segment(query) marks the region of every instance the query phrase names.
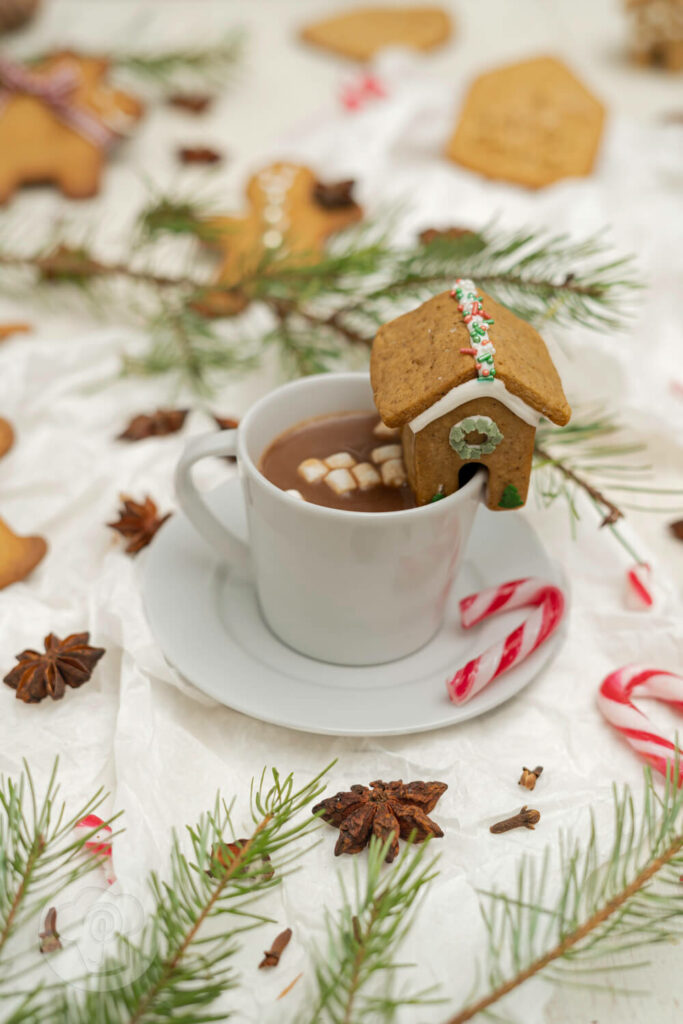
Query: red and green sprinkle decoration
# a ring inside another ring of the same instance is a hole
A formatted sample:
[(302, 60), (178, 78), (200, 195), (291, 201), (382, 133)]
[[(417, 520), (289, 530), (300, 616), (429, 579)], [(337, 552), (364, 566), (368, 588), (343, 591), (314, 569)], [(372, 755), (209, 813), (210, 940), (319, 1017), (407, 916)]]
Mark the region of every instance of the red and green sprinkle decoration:
[(496, 351), (489, 338), (488, 329), (495, 321), (484, 312), (483, 300), (477, 291), (476, 285), (472, 280), (458, 278), (449, 294), (457, 301), (459, 311), (462, 315), (470, 336), (472, 347), (460, 349), (461, 353), (474, 355), (477, 373), (477, 379), (481, 382), (492, 382), (496, 375), (493, 357)]

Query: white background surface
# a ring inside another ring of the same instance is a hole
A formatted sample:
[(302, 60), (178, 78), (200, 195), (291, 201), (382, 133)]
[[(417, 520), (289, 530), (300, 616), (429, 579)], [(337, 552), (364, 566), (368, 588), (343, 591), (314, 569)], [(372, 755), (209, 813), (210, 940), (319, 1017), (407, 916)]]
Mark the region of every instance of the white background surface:
[[(622, 608), (622, 583), (628, 560), (586, 509), (574, 542), (564, 507), (524, 510), (572, 579), (574, 602), (568, 642), (558, 660), (521, 698), (477, 721), (423, 736), (360, 741), (305, 737), (253, 721), (211, 704), (175, 678), (151, 640), (138, 599), (141, 563), (126, 558), (104, 523), (113, 517), (119, 493), (152, 494), (163, 510), (173, 507), (171, 472), (186, 435), (211, 425), (204, 413), (193, 413), (183, 434), (127, 447), (111, 442), (132, 414), (181, 398), (165, 380), (114, 382), (122, 349), (141, 343), (128, 324), (102, 325), (96, 317), (51, 301), (40, 306), (20, 295), (0, 298), (0, 319), (29, 318), (39, 330), (0, 347), (0, 411), (17, 425), (18, 445), (0, 464), (0, 513), (20, 532), (40, 531), (50, 542), (50, 555), (29, 580), (0, 593), (0, 664), (5, 672), (15, 654), (51, 631), (61, 635), (86, 628), (108, 652), (91, 683), (57, 703), (26, 706), (0, 692), (0, 769), (15, 774), (26, 755), (40, 780), (59, 751), (64, 791), (74, 804), (103, 782), (112, 792), (111, 808), (125, 810), (126, 833), (117, 843), (115, 864), (121, 890), (138, 895), (145, 869), (164, 865), (170, 827), (192, 821), (211, 804), (216, 787), (246, 797), (249, 779), (267, 762), (306, 776), (337, 755), (331, 787), (377, 778), (439, 778), (450, 785), (435, 815), (443, 826), (441, 873), (404, 954), (420, 964), (418, 985), (439, 981), (454, 1010), (468, 989), (482, 935), (474, 888), (509, 884), (522, 851), (539, 852), (562, 828), (585, 827), (587, 806), (597, 804), (600, 827), (608, 833), (611, 779), (639, 781), (638, 762), (599, 719), (594, 700), (599, 681), (615, 666), (634, 660), (679, 671), (683, 662), (681, 603), (683, 549), (667, 537), (663, 518), (633, 515), (631, 540), (656, 563), (659, 607), (646, 617)], [(661, 115), (682, 108), (681, 79), (630, 68), (620, 58), (624, 27), (617, 3), (482, 1), (456, 4), (457, 33), (446, 47), (424, 60), (386, 55), (378, 64), (391, 98), (359, 115), (341, 115), (336, 96), (356, 67), (296, 43), (295, 26), (331, 6), (321, 2), (79, 2), (47, 4), (47, 16), (16, 43), (27, 51), (70, 42), (93, 49), (205, 39), (237, 21), (250, 33), (240, 80), (203, 121), (153, 106), (135, 139), (118, 153), (97, 200), (73, 206), (46, 190), (28, 192), (14, 201), (0, 237), (31, 245), (58, 214), (79, 220), (105, 256), (118, 253), (149, 184), (196, 189), (236, 209), (247, 172), (272, 157), (305, 158), (328, 178), (353, 174), (370, 212), (389, 200), (410, 197), (401, 229), (405, 237), (430, 224), (486, 223), (495, 213), (506, 226), (544, 225), (583, 236), (608, 224), (617, 249), (637, 252), (650, 303), (621, 335), (601, 338), (576, 329), (550, 338), (574, 403), (600, 398), (621, 409), (638, 437), (648, 442), (657, 486), (680, 485), (683, 475), (683, 404), (668, 388), (670, 377), (683, 375), (680, 337), (682, 128), (662, 126)], [(609, 106), (610, 120), (595, 175), (533, 194), (479, 179), (447, 164), (438, 156), (471, 73), (504, 60), (545, 52), (561, 53)], [(264, 936), (252, 936), (242, 962), (244, 990), (226, 1001), (241, 1022), (300, 1020), (312, 979), (305, 948), (322, 940), (321, 907), (337, 905), (336, 867), (348, 877), (352, 864), (332, 861), (332, 830), (306, 861), (305, 874), (289, 881), (270, 902), (270, 913), (296, 933), (280, 969), (265, 979), (254, 970)], [(535, 984), (519, 994), (515, 1007), (524, 1022), (645, 1022), (676, 1020), (682, 995), (680, 950), (655, 951), (653, 970), (629, 980), (652, 991), (648, 999), (556, 993)], [(523, 803), (516, 782), (522, 762), (547, 767), (533, 800), (544, 816), (538, 831), (490, 837), (488, 824)], [(172, 157), (176, 145), (191, 140), (220, 146), (232, 159), (216, 173), (180, 171)], [(248, 381), (224, 386), (210, 405), (225, 414), (238, 414), (275, 379), (272, 366)], [(274, 1008), (273, 997), (302, 969), (305, 978)], [(217, 464), (206, 471), (207, 482), (219, 482), (229, 470)], [(439, 1022), (447, 1011), (433, 1009), (419, 1018)], [(652, 711), (654, 720), (672, 724), (665, 712)]]

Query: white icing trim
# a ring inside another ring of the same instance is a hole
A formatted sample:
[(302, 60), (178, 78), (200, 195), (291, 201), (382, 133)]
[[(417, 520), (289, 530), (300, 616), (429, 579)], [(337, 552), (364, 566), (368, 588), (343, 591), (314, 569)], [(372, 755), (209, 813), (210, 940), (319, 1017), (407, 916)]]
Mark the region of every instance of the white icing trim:
[(430, 407), (410, 421), (409, 426), (413, 433), (417, 433), (432, 422), (462, 405), (478, 398), (491, 397), (503, 404), (519, 418), (533, 427), (537, 427), (541, 417), (539, 413), (526, 404), (522, 399), (508, 391), (501, 379), (481, 382), (477, 379), (471, 379), (453, 388)]

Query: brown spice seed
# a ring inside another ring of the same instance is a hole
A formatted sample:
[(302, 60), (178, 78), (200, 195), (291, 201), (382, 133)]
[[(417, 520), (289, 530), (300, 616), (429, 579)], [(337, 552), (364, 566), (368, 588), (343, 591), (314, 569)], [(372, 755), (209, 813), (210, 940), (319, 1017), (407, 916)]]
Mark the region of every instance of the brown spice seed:
[(90, 646), (88, 631), (71, 635), (62, 640), (50, 633), (44, 640), (44, 653), (29, 648), (16, 656), (18, 664), (4, 676), (4, 683), (15, 690), (17, 698), (27, 703), (38, 703), (49, 695), (54, 701), (63, 698), (67, 687), (78, 688), (90, 679), (97, 663), (105, 653), (105, 649)]
[(160, 408), (150, 414), (140, 414), (133, 417), (123, 432), (117, 436), (117, 440), (138, 441), (157, 436), (164, 436), (179, 431), (183, 426), (189, 410), (185, 409), (172, 409)]
[(352, 193), (355, 182), (353, 179), (346, 179), (338, 182), (327, 184), (320, 182), (316, 183), (313, 190), (313, 197), (316, 203), (326, 209), (336, 209), (349, 207), (355, 204)]
[(167, 103), (171, 106), (195, 114), (200, 114), (207, 110), (213, 100), (212, 96), (208, 94), (192, 93), (182, 93), (178, 92), (172, 94), (167, 97)]
[(524, 827), (533, 830), (535, 826), (540, 820), (540, 811), (528, 808), (525, 804), (518, 814), (503, 820), (495, 824), (490, 827), (490, 832), (494, 834), (500, 834), (517, 828)]
[(521, 776), (518, 784), (531, 791), (533, 791), (537, 781), (543, 771), (543, 767), (538, 765), (535, 769), (530, 769), (523, 767)]
[(221, 162), (223, 158), (222, 154), (212, 148), (205, 146), (187, 146), (179, 149), (177, 154), (180, 161), (185, 164), (215, 164)]
[(669, 524), (670, 531), (677, 540), (683, 541), (683, 520), (679, 520)]
[(170, 516), (170, 512), (160, 518), (156, 503), (148, 495), (141, 504), (126, 496), (121, 496), (122, 507), (119, 511), (119, 520), (107, 524), (108, 527), (120, 533), (128, 542), (124, 550), (128, 554), (135, 555), (151, 542), (156, 533)]
[(40, 944), (39, 949), (41, 953), (50, 953), (55, 952), (63, 948), (57, 928), (57, 912), (55, 907), (50, 907), (47, 913), (45, 920), (44, 931), (39, 933)]
[(274, 967), (278, 964), (282, 953), (289, 943), (292, 936), (292, 928), (288, 928), (277, 935), (269, 950), (264, 951), (264, 957), (259, 965), (259, 969)]

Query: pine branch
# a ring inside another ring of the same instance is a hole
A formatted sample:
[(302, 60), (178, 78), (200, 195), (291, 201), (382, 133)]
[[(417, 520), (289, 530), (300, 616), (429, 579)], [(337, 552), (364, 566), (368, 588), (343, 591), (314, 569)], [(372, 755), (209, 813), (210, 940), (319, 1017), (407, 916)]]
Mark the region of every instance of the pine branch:
[[(495, 234), (491, 229), (397, 249), (375, 223), (347, 233), (322, 255), (294, 258), (284, 250), (268, 252), (238, 280), (227, 286), (193, 274), (162, 275), (155, 266), (153, 247), (144, 266), (134, 245), (136, 261), (105, 262), (84, 247), (69, 246), (60, 238), (46, 250), (28, 254), (0, 249), (0, 266), (36, 272), (38, 284), (75, 285), (82, 293), (111, 281), (123, 281), (164, 295), (164, 306), (173, 301), (182, 330), (178, 332), (157, 316), (166, 338), (160, 347), (156, 335), (150, 357), (127, 365), (149, 373), (180, 369), (196, 387), (206, 387), (214, 371), (240, 368), (229, 351), (224, 358), (216, 345), (207, 345), (210, 323), (195, 310), (203, 291), (235, 295), (268, 308), (275, 320), (274, 328), (253, 342), (254, 350), (276, 344), (289, 368), (296, 374), (320, 371), (357, 350), (365, 356), (379, 325), (451, 283), (456, 275), (472, 276), (496, 297), (527, 318), (579, 322), (602, 329), (616, 326), (636, 285), (629, 275), (629, 260), (607, 260), (599, 243), (592, 239), (582, 243), (524, 232), (512, 235)], [(135, 237), (145, 250), (163, 235), (188, 236), (204, 243), (216, 240), (206, 204), (162, 195), (143, 209)], [(240, 332), (239, 318), (229, 325), (233, 336)], [(167, 341), (174, 332), (178, 338), (175, 349)]]
[[(683, 866), (683, 794), (676, 784), (679, 763), (675, 760), (661, 797), (655, 789), (649, 768), (645, 772), (645, 789), (641, 811), (637, 813), (628, 786), (620, 794), (614, 786), (614, 837), (607, 861), (601, 866), (595, 817), (592, 812), (588, 841), (561, 842), (560, 855), (561, 882), (554, 900), (547, 902), (548, 850), (540, 872), (536, 872), (534, 858), (526, 857), (519, 868), (516, 894), (510, 895), (494, 892), (482, 893), (483, 909), (489, 940), (489, 991), (449, 1018), (446, 1024), (464, 1024), (500, 1002), (504, 997), (535, 976), (554, 981), (572, 981), (586, 972), (615, 970), (614, 963), (602, 964), (606, 957), (621, 958), (639, 947), (680, 938), (683, 901), (678, 880)], [(566, 962), (565, 973), (549, 972), (547, 968)]]
[(14, 939), (21, 930), (31, 925), (55, 897), (98, 865), (100, 860), (83, 846), (96, 830), (82, 838), (75, 838), (72, 831), (79, 822), (97, 809), (107, 797), (101, 788), (73, 815), (67, 818), (65, 805), (60, 801), (57, 780), (58, 761), (56, 759), (43, 795), (38, 796), (27, 761), (17, 783), (4, 776), (0, 782), (0, 1002), (20, 995), (21, 1001), (6, 1020), (17, 1023), (43, 1020), (39, 987), (21, 995), (17, 990), (20, 980), (30, 967), (31, 955), (15, 948)]
[[(245, 45), (245, 33), (240, 29), (234, 29), (214, 43), (154, 51), (127, 51), (117, 49), (107, 55), (113, 68), (170, 93), (179, 90), (225, 86), (229, 83), (243, 56)], [(36, 64), (45, 61), (51, 54), (46, 51), (26, 58), (27, 63)]]
[(252, 794), (251, 811), (253, 826), (247, 838), (233, 843), (232, 809), (217, 798), (214, 810), (202, 816), (194, 828), (188, 828), (191, 857), (186, 856), (176, 835), (173, 839), (168, 882), (152, 872), (149, 883), (152, 911), (139, 942), (121, 936), (117, 953), (90, 982), (83, 998), (66, 988), (56, 1013), (51, 1019), (56, 1024), (87, 1024), (96, 1019), (112, 1024), (164, 1024), (169, 1018), (191, 1024), (225, 1018), (211, 1010), (217, 999), (238, 983), (232, 965), (240, 933), (268, 920), (251, 908), (257, 897), (279, 884), (302, 854), (298, 842), (318, 826), (317, 819), (300, 815), (323, 790), (323, 772), (297, 790), (292, 775), (282, 778), (275, 768), (267, 785), (265, 772)]
[[(588, 410), (574, 414), (569, 426), (558, 428), (544, 421), (538, 428), (535, 441), (533, 482), (542, 501), (547, 507), (560, 497), (566, 501), (572, 520), (580, 518), (574, 495), (578, 489), (590, 499), (600, 516), (600, 526), (607, 528), (635, 561), (643, 561), (616, 528), (616, 523), (625, 517), (625, 509), (674, 513), (683, 505), (683, 490), (655, 488), (647, 478), (652, 468), (647, 465), (633, 462), (633, 457), (644, 452), (645, 446), (630, 439), (611, 415), (599, 410)], [(639, 495), (657, 502), (663, 497), (678, 498), (678, 505), (664, 507), (618, 504), (614, 492)]]
[[(328, 949), (318, 952), (316, 965), (317, 999), (309, 1024), (360, 1024), (367, 1020), (390, 1020), (400, 1006), (414, 1004), (425, 1005), (430, 994), (424, 991), (395, 996), (392, 991), (395, 976), (399, 966), (394, 958), (411, 924), (419, 897), (436, 875), (434, 859), (425, 863), (428, 843), (417, 847), (406, 846), (400, 858), (388, 874), (383, 867), (389, 843), (381, 843), (373, 837), (369, 847), (365, 880), (361, 879), (356, 863), (354, 876), (355, 892), (351, 898), (342, 884), (343, 904), (337, 916), (327, 915)], [(383, 982), (386, 988), (384, 994), (377, 993)]]

